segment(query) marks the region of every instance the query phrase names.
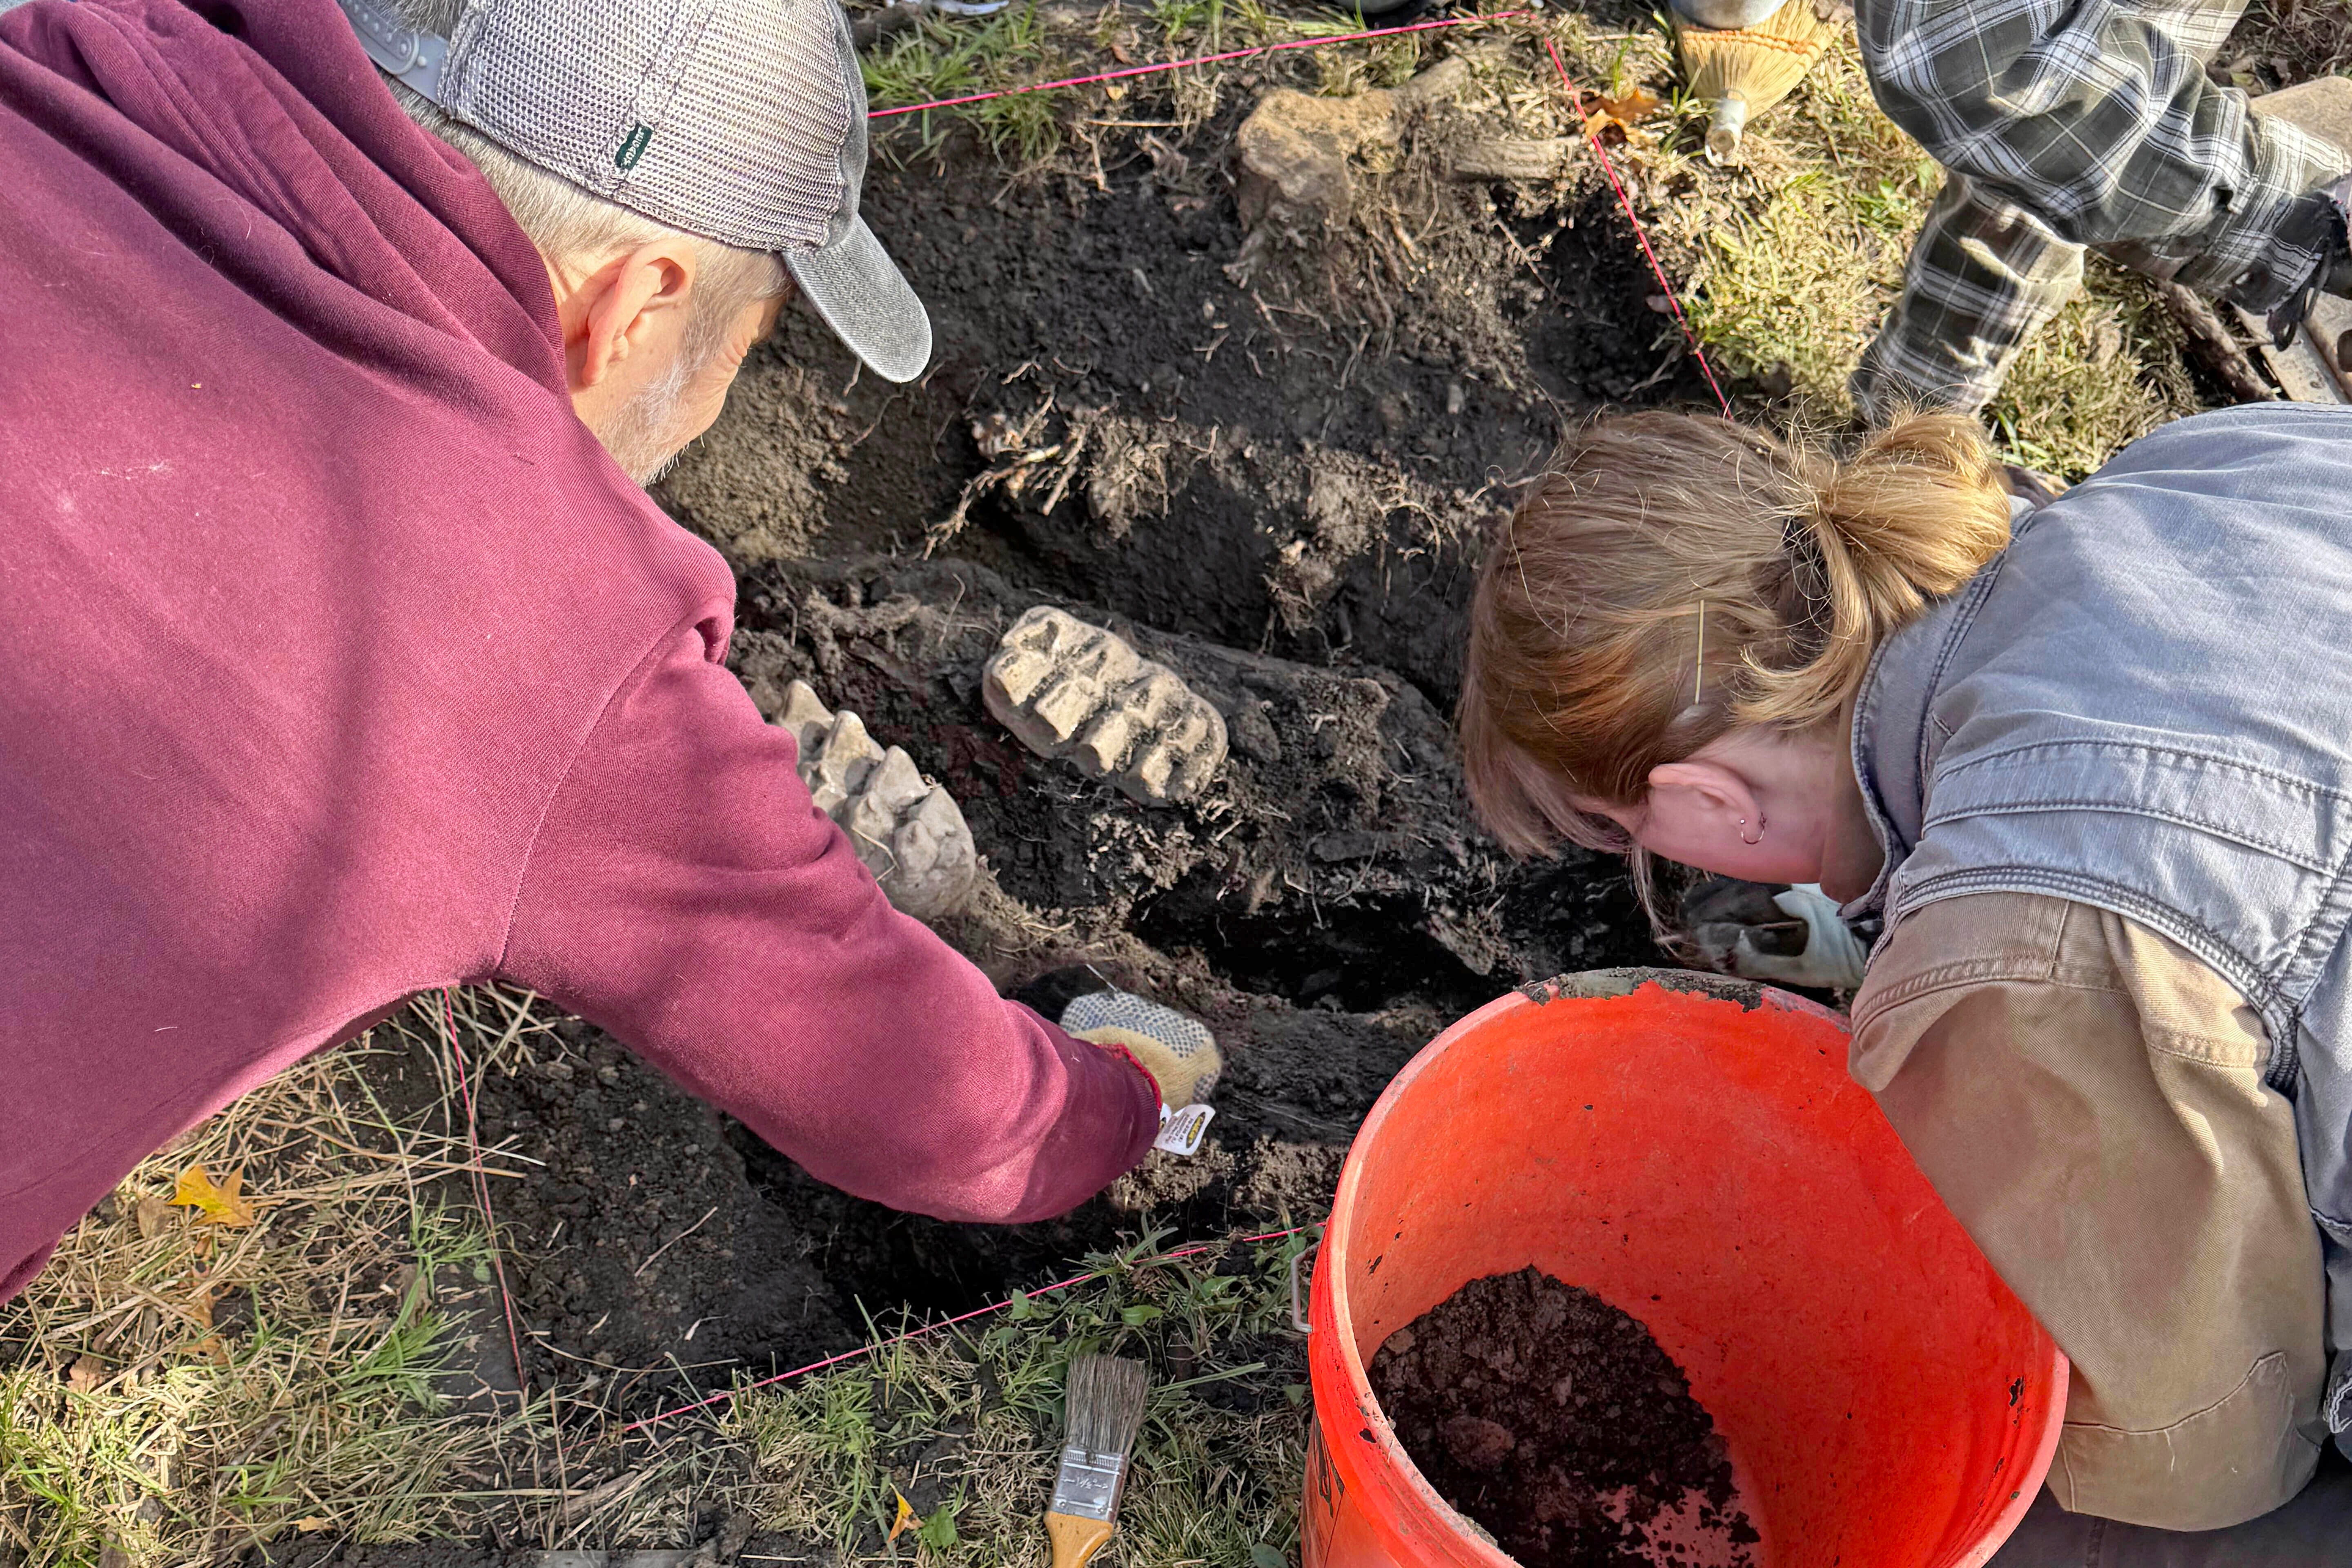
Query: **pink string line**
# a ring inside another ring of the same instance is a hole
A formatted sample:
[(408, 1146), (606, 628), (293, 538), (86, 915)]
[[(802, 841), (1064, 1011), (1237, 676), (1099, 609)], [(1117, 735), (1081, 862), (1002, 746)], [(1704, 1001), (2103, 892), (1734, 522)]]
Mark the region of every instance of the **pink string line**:
[(1732, 416), (1732, 405), (1721, 387), (1684, 310), (1676, 289), (1671, 283), (1631, 202), (1626, 190), (1597, 132), (1585, 119), (1580, 92), (1568, 71), (1556, 42), (1547, 36), (1544, 43), (1559, 78), (1570, 95), (1572, 108), (1584, 130), (1585, 137), (1600, 163), (1665, 297), (1706, 382), (1727, 419)]
[[(1013, 1303), (1009, 1299), (973, 1310), (873, 1344), (866, 1345), (705, 1397), (624, 1426), (623, 1434), (633, 1433), (707, 1406), (730, 1401), (740, 1394), (876, 1353), (954, 1325), (1005, 1310)], [(1027, 1297), (1054, 1293), (1107, 1276), (1107, 1270), (1082, 1274), (1024, 1293)], [(1315, 1227), (1310, 1226), (1233, 1238), (1234, 1244), (1248, 1244), (1292, 1237)], [(1203, 1253), (1220, 1243), (1201, 1243), (1160, 1255), (1145, 1261), (1158, 1263)]]
[(1482, 23), (1496, 22), (1531, 15), (1528, 10), (1518, 10), (1487, 16), (1447, 18), (1347, 34), (1286, 41), (1177, 60), (1120, 68), (1097, 74), (977, 93), (957, 98), (869, 111), (870, 120), (979, 102), (998, 98), (1092, 84), (1239, 59), (1274, 52), (1390, 37)]
[[(869, 111), (870, 120), (965, 105), (1009, 96), (1101, 83), (1288, 50), (1377, 38), (1475, 24), (1507, 21), (1534, 15), (1530, 10), (1515, 10), (1493, 15), (1440, 19), (1397, 26), (1295, 40), (1017, 87)], [(1706, 381), (1727, 418), (1732, 416), (1732, 405), (1717, 377), (1675, 288), (1663, 267), (1613, 163), (1595, 131), (1586, 124), (1583, 133), (1629, 222)], [(1581, 124), (1585, 121), (1581, 95), (1568, 69), (1555, 40), (1546, 36), (1545, 46)]]

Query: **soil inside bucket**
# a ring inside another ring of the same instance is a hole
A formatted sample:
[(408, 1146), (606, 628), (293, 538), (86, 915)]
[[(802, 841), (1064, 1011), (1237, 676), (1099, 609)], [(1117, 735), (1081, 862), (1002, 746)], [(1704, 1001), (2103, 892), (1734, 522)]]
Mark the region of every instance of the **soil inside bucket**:
[(1476, 1279), (1390, 1338), (1372, 1361), (1370, 1382), (1409, 1455), (1436, 1489), (1527, 1568), (1592, 1568), (1621, 1563), (1701, 1568), (1751, 1568), (1759, 1536), (1738, 1504), (1728, 1452), (1681, 1371), (1639, 1321), (1589, 1292), (1530, 1269)]

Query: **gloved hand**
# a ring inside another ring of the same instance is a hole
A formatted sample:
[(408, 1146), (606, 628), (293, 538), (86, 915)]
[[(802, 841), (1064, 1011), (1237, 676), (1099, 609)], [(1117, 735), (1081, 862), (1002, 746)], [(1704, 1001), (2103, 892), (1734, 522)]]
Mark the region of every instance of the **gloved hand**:
[(1861, 984), (1869, 947), (1841, 919), (1838, 904), (1814, 885), (1767, 885), (1715, 876), (1694, 885), (1683, 899), (1684, 923), (1706, 964), (1717, 972), (1770, 983), (1826, 989), (1855, 990)]
[(1174, 1010), (1123, 991), (1107, 988), (1079, 995), (1066, 1005), (1058, 1022), (1072, 1037), (1097, 1045), (1116, 1045), (1128, 1050), (1158, 1084), (1164, 1106), (1178, 1110), (1208, 1098), (1222, 1070), (1222, 1056), (1209, 1029), (1198, 1021)]

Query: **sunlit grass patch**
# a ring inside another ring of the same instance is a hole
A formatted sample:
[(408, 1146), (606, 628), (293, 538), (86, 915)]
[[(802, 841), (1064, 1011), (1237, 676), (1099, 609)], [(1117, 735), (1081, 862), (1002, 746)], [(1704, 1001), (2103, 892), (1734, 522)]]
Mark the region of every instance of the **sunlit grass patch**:
[[(477, 1214), (453, 1204), (436, 1179), (466, 1162), (463, 1141), (442, 1097), (395, 1113), (362, 1077), (362, 1047), (312, 1058), (142, 1164), (110, 1199), (66, 1237), (46, 1272), (0, 1314), (0, 1542), (40, 1564), (98, 1564), (110, 1548), (138, 1564), (206, 1563), (259, 1540), (327, 1531), (359, 1541), (410, 1541), (457, 1526), (507, 1487), (502, 1458), (525, 1434), (510, 1401), (502, 1414), (460, 1404), (477, 1312), (490, 1297), (489, 1250)], [(237, 1171), (256, 1217), (250, 1227), (205, 1224), (170, 1203), (180, 1173), (199, 1163), (216, 1174)]]
[[(1750, 132), (1750, 167), (1725, 179), (1725, 198), (1660, 216), (1701, 258), (1689, 309), (1711, 356), (1736, 378), (1788, 400), (1801, 423), (1839, 425), (1854, 417), (1846, 381), (1899, 289), (1911, 241), (1941, 184), (1941, 171), (1872, 101), (1852, 37), (1837, 43), (1795, 97)], [(2011, 459), (2070, 479), (2088, 474), (2130, 440), (2200, 405), (2180, 361), (2179, 330), (2142, 283), (2094, 258), (2085, 291), (2023, 347), (1985, 422)]]
[[(1306, 1419), (1304, 1342), (1288, 1326), (1288, 1266), (1307, 1239), (1221, 1246), (1190, 1258), (1166, 1258), (1159, 1237), (1087, 1262), (1105, 1277), (1066, 1290), (1024, 1296), (1005, 1311), (961, 1329), (888, 1346), (870, 1361), (736, 1399), (729, 1426), (754, 1451), (756, 1477), (744, 1497), (761, 1526), (824, 1546), (850, 1564), (902, 1561), (919, 1548), (926, 1561), (1037, 1568), (1048, 1561), (1042, 1524), (1059, 1457), (1064, 1376), (1071, 1356), (1099, 1350), (1146, 1361), (1155, 1384), (1115, 1540), (1101, 1562), (1146, 1564), (1294, 1562)], [(889, 1540), (901, 1496), (923, 1522)]]
[(2093, 258), (2084, 291), (2021, 349), (2001, 392), (1984, 412), (1998, 442), (2015, 461), (2070, 481), (2086, 477), (2127, 442), (2200, 406), (2180, 359), (2180, 330), (2144, 280)]

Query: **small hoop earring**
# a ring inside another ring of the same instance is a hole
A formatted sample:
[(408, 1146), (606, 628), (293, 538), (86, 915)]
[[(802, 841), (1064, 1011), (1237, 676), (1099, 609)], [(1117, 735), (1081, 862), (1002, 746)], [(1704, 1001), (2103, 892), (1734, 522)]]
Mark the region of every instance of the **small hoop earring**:
[[(1748, 837), (1743, 831), (1739, 834), (1740, 840), (1744, 845), (1754, 846), (1759, 844), (1768, 825), (1766, 819), (1759, 817), (1758, 825), (1758, 836), (1753, 838)], [(1738, 825), (1743, 830), (1747, 825), (1746, 818), (1740, 818)]]

